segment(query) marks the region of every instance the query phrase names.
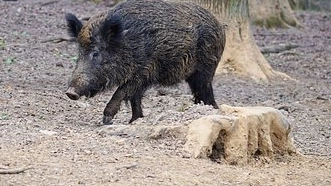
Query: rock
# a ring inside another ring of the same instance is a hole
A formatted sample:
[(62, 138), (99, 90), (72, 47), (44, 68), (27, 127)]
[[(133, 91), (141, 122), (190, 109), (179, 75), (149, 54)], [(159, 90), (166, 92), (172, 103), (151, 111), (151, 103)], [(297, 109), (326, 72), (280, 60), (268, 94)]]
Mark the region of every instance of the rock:
[(184, 136), (182, 135), (187, 133), (186, 132), (188, 127), (186, 126), (157, 126), (149, 125), (151, 126), (143, 125), (105, 125), (107, 126), (102, 126), (100, 127), (96, 130), (97, 134), (98, 134), (102, 136), (107, 136), (107, 135), (111, 136), (128, 137), (132, 137), (146, 139), (151, 139), (156, 140), (168, 137), (168, 136), (177, 137)]
[(43, 134), (51, 136), (57, 134), (57, 132), (45, 130), (40, 130), (39, 132)]
[(192, 122), (189, 126), (187, 138), (185, 145), (185, 150), (195, 158), (210, 158), (216, 160), (225, 159), (227, 163), (244, 165), (253, 160), (260, 159), (268, 161), (273, 160), (276, 154), (284, 155), (289, 154), (296, 153), (291, 134), (291, 129), (289, 123), (281, 112), (276, 109), (268, 107), (231, 107), (226, 105), (222, 105), (221, 108), (225, 115), (212, 115), (206, 116)]
[(165, 138), (167, 136), (174, 136), (178, 137), (183, 135), (182, 134), (186, 133), (187, 129), (187, 127), (185, 126), (161, 126), (157, 127), (153, 127), (152, 131), (147, 138), (156, 140), (158, 139)]

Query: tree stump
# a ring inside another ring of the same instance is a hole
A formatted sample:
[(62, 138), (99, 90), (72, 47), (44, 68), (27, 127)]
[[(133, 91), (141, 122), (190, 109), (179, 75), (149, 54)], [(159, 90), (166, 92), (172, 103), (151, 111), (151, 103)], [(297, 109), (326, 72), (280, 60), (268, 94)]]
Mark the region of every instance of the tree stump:
[(225, 160), (226, 163), (237, 165), (245, 165), (253, 161), (260, 160), (267, 162), (273, 161), (276, 155), (287, 155), (296, 154), (296, 150), (293, 144), (290, 125), (283, 114), (279, 110), (268, 107), (232, 107), (222, 104), (221, 109), (226, 115), (212, 115), (206, 116), (192, 122), (189, 126), (186, 143), (185, 144), (185, 149), (193, 158), (210, 158), (217, 161)]

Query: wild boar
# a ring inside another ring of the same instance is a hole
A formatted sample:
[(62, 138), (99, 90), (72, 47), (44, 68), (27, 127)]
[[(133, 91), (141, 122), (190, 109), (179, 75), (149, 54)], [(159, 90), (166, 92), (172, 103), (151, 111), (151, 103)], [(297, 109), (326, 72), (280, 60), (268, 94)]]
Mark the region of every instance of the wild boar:
[(129, 0), (119, 4), (110, 10), (94, 16), (84, 23), (71, 13), (66, 14), (66, 18), (69, 36), (76, 38), (78, 45), (78, 61), (69, 83), (66, 94), (70, 99), (77, 100), (82, 96), (93, 97), (98, 93), (115, 87), (117, 88), (104, 110), (103, 124), (112, 124), (112, 119), (118, 111), (122, 101), (129, 101), (132, 109), (132, 116), (130, 123), (143, 115), (141, 103), (144, 92), (153, 85), (171, 86), (185, 80), (189, 85), (194, 97), (194, 103), (203, 103), (218, 108), (214, 98), (212, 82), (215, 71), (222, 55), (225, 43), (225, 37), (224, 28), (212, 14), (203, 8), (193, 3), (183, 2), (170, 2), (159, 0)]

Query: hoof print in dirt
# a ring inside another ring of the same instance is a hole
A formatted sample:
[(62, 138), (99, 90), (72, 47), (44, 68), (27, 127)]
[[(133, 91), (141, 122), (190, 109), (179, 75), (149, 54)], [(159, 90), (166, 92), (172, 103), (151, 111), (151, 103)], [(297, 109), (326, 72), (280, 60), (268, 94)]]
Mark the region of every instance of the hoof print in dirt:
[(226, 115), (212, 115), (206, 116), (192, 122), (189, 126), (185, 150), (195, 158), (210, 158), (216, 161), (221, 161), (225, 160), (226, 163), (237, 165), (244, 165), (257, 160), (262, 160), (268, 162), (273, 161), (276, 155), (290, 155), (296, 153), (291, 134), (291, 129), (289, 123), (279, 110), (267, 107), (232, 107), (222, 104), (221, 109)]

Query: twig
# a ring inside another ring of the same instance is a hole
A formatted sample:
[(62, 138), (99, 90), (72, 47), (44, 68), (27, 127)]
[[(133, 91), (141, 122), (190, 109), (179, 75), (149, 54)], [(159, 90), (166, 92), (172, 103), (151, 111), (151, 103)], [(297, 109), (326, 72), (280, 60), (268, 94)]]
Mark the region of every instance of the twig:
[(320, 96), (317, 96), (316, 99), (318, 100), (322, 100), (327, 101), (328, 99), (328, 98)]
[[(69, 100), (65, 98), (67, 97), (65, 96), (57, 95), (50, 93), (34, 93), (32, 94), (37, 94), (38, 95), (47, 97), (48, 96), (60, 99), (65, 100)], [(62, 93), (63, 95), (65, 94), (63, 93)]]
[(303, 55), (301, 53), (293, 51), (284, 51), (284, 52), (277, 54), (280, 55), (293, 55), (291, 56), (298, 55)]
[(52, 4), (57, 3), (57, 1), (50, 1), (48, 2), (43, 3), (39, 6), (46, 6)]
[(261, 50), (260, 48), (261, 53), (279, 53), (287, 50), (291, 50), (291, 49), (299, 47), (299, 45), (295, 44), (291, 44), (291, 43), (289, 44), (284, 44), (273, 46), (262, 47)]
[(118, 167), (115, 168), (118, 169), (123, 169), (121, 168), (126, 169), (132, 169), (138, 167), (138, 164), (136, 163), (132, 163), (134, 164), (125, 165)]
[(305, 152), (307, 153), (303, 153), (303, 155), (312, 156), (317, 156), (328, 157), (331, 155), (329, 154), (323, 154), (315, 153)]
[(56, 38), (46, 39), (40, 42), (43, 43), (50, 42), (54, 43), (58, 43), (66, 41), (69, 42), (73, 42), (77, 40), (74, 38), (62, 37), (58, 37), (60, 38)]
[(32, 167), (20, 167), (20, 168), (4, 169), (0, 169), (0, 174), (18, 174), (23, 172), (29, 169), (32, 169)]

